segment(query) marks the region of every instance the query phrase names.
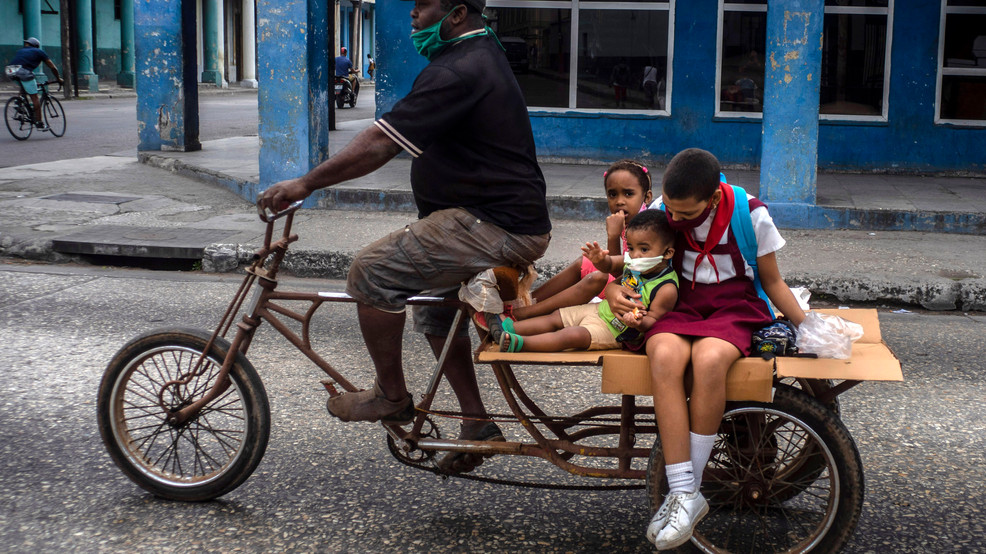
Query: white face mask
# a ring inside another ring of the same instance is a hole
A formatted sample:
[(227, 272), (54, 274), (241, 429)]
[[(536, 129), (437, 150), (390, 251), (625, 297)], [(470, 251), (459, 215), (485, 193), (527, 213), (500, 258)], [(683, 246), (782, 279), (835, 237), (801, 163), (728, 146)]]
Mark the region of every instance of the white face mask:
[(642, 273), (649, 271), (658, 265), (664, 260), (663, 256), (639, 258), (631, 258), (629, 252), (624, 254), (624, 266), (635, 272)]

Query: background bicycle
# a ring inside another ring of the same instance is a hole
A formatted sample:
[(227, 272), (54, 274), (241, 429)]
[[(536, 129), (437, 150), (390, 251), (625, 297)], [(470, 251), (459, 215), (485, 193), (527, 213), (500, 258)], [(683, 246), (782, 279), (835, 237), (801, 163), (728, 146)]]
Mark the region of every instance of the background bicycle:
[[(4, 118), (8, 130), (13, 137), (18, 140), (25, 140), (30, 137), (35, 128), (32, 105), (31, 101), (21, 85), (19, 95), (8, 99), (4, 109)], [(49, 131), (56, 137), (60, 137), (64, 135), (66, 128), (66, 116), (60, 102), (48, 92), (48, 82), (41, 82), (42, 77), (38, 77), (38, 84), (42, 118), (45, 127), (37, 129), (42, 132)]]

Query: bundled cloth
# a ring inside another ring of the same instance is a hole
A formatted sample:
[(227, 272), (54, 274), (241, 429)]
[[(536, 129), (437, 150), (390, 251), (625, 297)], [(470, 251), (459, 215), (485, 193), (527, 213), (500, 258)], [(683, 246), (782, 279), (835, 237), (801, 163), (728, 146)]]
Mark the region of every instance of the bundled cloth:
[(488, 269), (474, 276), (460, 287), (458, 295), (460, 300), (467, 303), (477, 311), (498, 314), (504, 312), (504, 302), (515, 302), (519, 305), (530, 305), (532, 301), (530, 291), (532, 286), (538, 275), (533, 265), (521, 270), (504, 266)]

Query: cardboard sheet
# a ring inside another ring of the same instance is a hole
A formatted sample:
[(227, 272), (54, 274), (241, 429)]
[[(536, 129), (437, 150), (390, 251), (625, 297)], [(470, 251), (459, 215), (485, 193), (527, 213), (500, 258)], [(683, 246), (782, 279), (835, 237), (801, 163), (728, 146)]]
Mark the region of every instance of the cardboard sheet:
[[(853, 345), (852, 356), (849, 360), (779, 357), (772, 361), (766, 361), (758, 357), (742, 358), (733, 365), (727, 375), (727, 400), (770, 401), (773, 376), (775, 371), (778, 377), (796, 377), (841, 380), (869, 380), (902, 381), (903, 377), (900, 362), (882, 340), (877, 312), (873, 309), (856, 309), (844, 310), (830, 309), (817, 311), (835, 315), (864, 326), (864, 336)], [(652, 396), (647, 356), (622, 350), (595, 351), (591, 352), (577, 351), (554, 353), (502, 353), (494, 350), (479, 352), (476, 360), (481, 363), (497, 363), (547, 365), (602, 365), (602, 393)]]
[[(652, 391), (649, 367), (646, 356), (619, 351), (603, 356), (602, 393), (652, 396)], [(733, 365), (727, 374), (726, 390), (727, 400), (747, 400), (767, 402), (771, 401), (771, 392), (773, 376), (773, 363), (759, 358), (742, 358)]]

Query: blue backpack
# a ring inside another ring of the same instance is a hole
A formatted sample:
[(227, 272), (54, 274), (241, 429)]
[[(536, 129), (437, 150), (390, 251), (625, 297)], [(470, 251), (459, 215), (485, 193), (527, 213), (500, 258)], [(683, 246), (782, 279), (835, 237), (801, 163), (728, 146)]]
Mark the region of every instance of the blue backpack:
[[(758, 270), (757, 259), (758, 244), (752, 223), (749, 202), (746, 191), (741, 187), (730, 185), (734, 193), (734, 208), (730, 222), (730, 226), (746, 263), (752, 268), (754, 275), (754, 285), (758, 296), (766, 302), (772, 318), (776, 317), (771, 307), (770, 302), (762, 286)], [(727, 184), (725, 176), (721, 172), (720, 179), (723, 184)], [(664, 211), (663, 201), (660, 207)]]

